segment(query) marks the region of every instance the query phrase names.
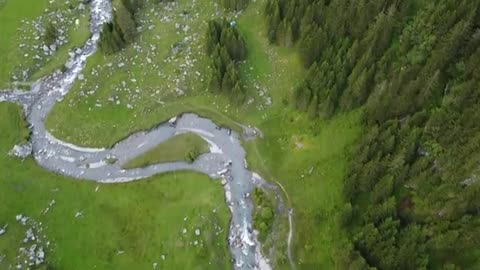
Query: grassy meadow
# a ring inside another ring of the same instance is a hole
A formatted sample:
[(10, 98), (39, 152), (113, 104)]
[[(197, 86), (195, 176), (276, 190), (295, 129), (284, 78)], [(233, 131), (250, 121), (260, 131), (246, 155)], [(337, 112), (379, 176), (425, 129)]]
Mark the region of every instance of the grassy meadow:
[[(262, 13), (264, 0), (251, 1), (249, 6), (238, 18), (228, 13), (231, 19), (236, 21), (240, 31), (244, 35), (248, 48), (248, 58), (242, 65), (242, 76), (248, 93), (247, 102), (240, 106), (232, 105), (227, 97), (210, 93), (206, 81), (209, 68), (203, 43), (208, 20), (215, 17), (219, 12), (212, 1), (200, 0), (195, 1), (179, 0), (174, 4), (148, 4), (140, 16), (141, 30), (136, 42), (116, 55), (104, 55), (99, 52), (89, 58), (81, 80), (76, 81), (71, 91), (62, 102), (58, 103), (46, 121), (47, 128), (57, 137), (79, 145), (97, 147), (111, 146), (119, 140), (136, 131), (148, 129), (182, 112), (194, 112), (211, 119), (220, 124), (239, 130), (237, 123), (256, 125), (264, 134), (264, 138), (243, 143), (247, 150), (249, 167), (270, 181), (278, 183), (284, 188), (286, 204), (294, 209), (293, 255), (298, 269), (335, 269), (335, 252), (347, 235), (338, 228), (338, 217), (343, 204), (341, 194), (349, 147), (359, 135), (359, 111), (340, 116), (328, 121), (314, 121), (296, 111), (288, 104), (292, 91), (301, 81), (304, 72), (294, 48), (280, 48), (269, 44), (266, 38), (264, 21)], [(164, 175), (148, 181), (122, 186), (102, 186), (99, 191), (119, 189), (101, 201), (116, 210), (127, 193), (125, 205), (137, 200), (146, 200), (142, 194), (151, 194), (154, 189), (161, 194), (154, 203), (163, 207), (146, 207), (161, 215), (174, 210), (181, 213), (191, 211), (198, 205), (223, 207), (223, 193), (214, 185), (206, 185), (207, 180), (194, 174), (181, 173), (185, 184), (202, 183), (198, 201), (184, 202), (181, 196), (177, 196), (180, 204), (168, 196), (178, 188), (171, 185), (174, 175)], [(131, 227), (146, 234), (167, 235), (169, 230), (160, 230), (143, 219)], [(77, 192), (74, 197), (90, 203), (95, 186), (88, 183), (71, 182), (72, 185), (85, 185), (85, 192)], [(27, 160), (39, 175), (57, 179), (55, 183), (69, 185), (69, 181), (43, 172)], [(145, 249), (154, 251), (159, 249), (157, 239), (147, 237)], [(289, 269), (285, 256), (279, 256), (274, 265), (279, 269)], [(265, 240), (277, 243), (283, 254), (286, 243), (286, 230), (280, 239)], [(188, 263), (197, 258), (186, 251), (182, 256)], [(226, 213), (219, 209), (219, 223), (226, 222)], [(184, 193), (196, 188), (180, 184)], [(213, 254), (224, 254), (226, 247), (219, 247)], [(76, 227), (63, 232), (67, 236), (80, 228)], [(105, 233), (120, 230), (112, 226)], [(166, 157), (154, 154), (154, 160)], [(92, 249), (97, 241), (90, 239)], [(125, 267), (118, 261), (118, 269)], [(220, 242), (226, 242), (224, 233)], [(187, 266), (181, 269), (195, 269)], [(173, 217), (172, 224), (178, 221)], [(74, 211), (75, 205), (68, 209)]]
[[(311, 121), (304, 115), (295, 112), (288, 103), (293, 89), (301, 81), (303, 69), (293, 48), (281, 48), (270, 45), (266, 39), (262, 14), (264, 1), (254, 2), (235, 20), (248, 45), (248, 58), (242, 65), (242, 74), (248, 93), (247, 102), (241, 106), (232, 105), (226, 97), (210, 93), (205, 82), (208, 69), (202, 42), (207, 20), (212, 17), (214, 7), (209, 0), (193, 2), (180, 0), (177, 7), (168, 13), (170, 17), (183, 16), (185, 9), (189, 15), (195, 12), (194, 19), (185, 19), (185, 24), (201, 35), (183, 51), (172, 57), (172, 47), (183, 39), (195, 35), (176, 30), (173, 22), (159, 22), (148, 30), (143, 31), (135, 44), (114, 56), (104, 56), (99, 52), (88, 61), (85, 80), (77, 82), (68, 96), (57, 105), (47, 120), (47, 126), (57, 137), (86, 146), (109, 146), (129, 134), (136, 131), (149, 128), (181, 112), (196, 112), (224, 125), (235, 126), (235, 122), (254, 125), (260, 128), (264, 134), (264, 139), (245, 143), (247, 149), (249, 166), (269, 180), (280, 184), (286, 189), (288, 205), (294, 208), (294, 224), (293, 255), (300, 269), (335, 269), (335, 252), (346, 236), (338, 227), (338, 216), (343, 206), (341, 192), (346, 163), (348, 158), (348, 148), (361, 132), (358, 124), (360, 112), (354, 112), (325, 122)], [(289, 268), (285, 256), (280, 256), (276, 264), (279, 269)], [(197, 63), (185, 73), (181, 67), (186, 63), (185, 59)], [(183, 95), (176, 94), (177, 79), (184, 91)], [(286, 235), (281, 239), (275, 239), (283, 249)], [(154, 8), (160, 18), (168, 14)], [(150, 18), (152, 13), (147, 11), (144, 18)], [(105, 127), (112, 131), (104, 134)], [(157, 47), (151, 51), (152, 43)], [(127, 63), (119, 68), (119, 63)], [(190, 47), (193, 53), (187, 53)]]
[[(2, 38), (0, 44), (0, 89), (15, 87), (10, 82), (15, 81), (29, 83), (44, 76), (49, 75), (55, 70), (61, 68), (68, 58), (68, 51), (82, 45), (90, 37), (89, 28), (88, 6), (83, 11), (77, 10), (73, 10), (72, 7), (77, 7), (83, 1), (77, 0), (71, 1), (67, 3), (60, 1), (34, 0), (2, 0), (5, 2), (0, 2), (0, 29), (2, 33)], [(44, 57), (42, 47), (43, 43), (42, 28), (46, 27), (47, 23), (55, 21), (56, 17), (57, 11), (64, 15), (63, 22), (59, 22), (58, 25), (62, 24), (66, 31), (63, 35), (67, 38), (68, 42), (58, 48), (54, 54), (49, 56)], [(78, 25), (73, 23), (74, 19), (78, 19)], [(42, 59), (34, 58), (41, 55)], [(17, 79), (11, 79), (16, 75)], [(24, 71), (26, 76), (22, 76)]]
[[(138, 182), (115, 185), (100, 185), (93, 182), (69, 179), (48, 172), (37, 166), (31, 158), (23, 161), (7, 156), (14, 144), (20, 142), (29, 134), (17, 105), (0, 103), (0, 210), (0, 226), (8, 225), (6, 234), (0, 236), (0, 254), (7, 255), (0, 264), (0, 269), (8, 269), (9, 264), (14, 266), (19, 247), (27, 246), (22, 243), (26, 229), (15, 220), (15, 215), (22, 214), (42, 223), (42, 227), (47, 238), (52, 244), (46, 250), (47, 265), (53, 269), (153, 269), (153, 264), (157, 263), (159, 269), (227, 269), (231, 268), (230, 257), (226, 240), (228, 229), (229, 213), (225, 204), (221, 185), (205, 176), (196, 173), (182, 172), (162, 175)], [(43, 214), (45, 210), (54, 199), (55, 202), (48, 212)], [(195, 235), (195, 229), (200, 229), (200, 236)]]

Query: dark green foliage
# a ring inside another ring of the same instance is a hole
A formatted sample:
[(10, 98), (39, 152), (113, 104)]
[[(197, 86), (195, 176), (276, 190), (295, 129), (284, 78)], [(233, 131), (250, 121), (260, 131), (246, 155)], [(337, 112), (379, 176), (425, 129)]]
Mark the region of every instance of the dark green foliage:
[(101, 38), (100, 36), (99, 46), (103, 53), (108, 54), (112, 54), (117, 52), (124, 48), (127, 44), (123, 37), (123, 35), (117, 23), (115, 17), (113, 22), (104, 24), (102, 31)]
[(50, 45), (52, 45), (55, 41), (58, 35), (58, 32), (56, 26), (51, 23), (49, 23), (46, 28), (45, 30), (44, 39), (45, 44)]
[(103, 53), (108, 54), (116, 53), (134, 41), (137, 31), (136, 29), (137, 25), (135, 21), (135, 14), (143, 5), (143, 0), (122, 0), (116, 7), (114, 10), (114, 17), (112, 22), (104, 25), (103, 27), (99, 45)]
[(406, 0), (269, 0), (266, 5), (267, 35), (270, 41), (285, 46), (295, 44), (306, 71), (305, 78), (293, 92), (294, 105), (312, 117), (328, 118), (339, 112), (363, 107), (365, 133), (353, 152), (345, 181), (344, 192), (348, 204), (340, 221), (350, 233), (352, 243), (339, 258), (346, 269), (367, 269), (372, 266), (381, 269), (478, 269), (480, 259), (473, 254), (479, 250), (480, 194), (480, 71), (480, 1), (457, 0), (424, 1)]
[(256, 188), (253, 194), (253, 201), (255, 206), (254, 215), (253, 220), (254, 218), (254, 223), (255, 227), (259, 232), (259, 240), (264, 241), (271, 231), (273, 226), (275, 215), (272, 201), (262, 189)]
[(206, 44), (207, 52), (211, 59), (211, 74), (209, 80), (211, 90), (228, 93), (236, 102), (241, 103), (245, 97), (245, 91), (241, 83), (239, 67), (238, 68), (239, 62), (245, 60), (247, 52), (245, 42), (235, 26), (231, 23), (224, 19), (210, 21), (208, 27)]
[(190, 150), (187, 154), (186, 159), (188, 162), (193, 163), (198, 156), (199, 156), (200, 152), (196, 147), (194, 149)]

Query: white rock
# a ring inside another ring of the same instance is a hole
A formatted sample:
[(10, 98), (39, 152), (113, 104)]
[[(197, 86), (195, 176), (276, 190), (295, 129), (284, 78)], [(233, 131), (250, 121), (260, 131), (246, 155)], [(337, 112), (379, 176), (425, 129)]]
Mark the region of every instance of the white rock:
[(0, 236), (5, 234), (6, 232), (7, 226), (8, 228), (8, 224), (6, 225), (2, 228), (0, 230)]

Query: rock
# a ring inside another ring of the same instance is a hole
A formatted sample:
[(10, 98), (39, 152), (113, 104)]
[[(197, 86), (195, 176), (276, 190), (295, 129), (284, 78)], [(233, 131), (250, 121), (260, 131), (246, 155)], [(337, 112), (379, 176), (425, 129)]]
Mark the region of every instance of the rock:
[(171, 118), (168, 122), (170, 126), (175, 127), (177, 123), (178, 118), (176, 117), (172, 117), (174, 118)]
[(10, 156), (18, 157), (18, 158), (22, 159), (22, 160), (26, 158), (30, 155), (32, 154), (32, 145), (30, 142), (22, 145), (15, 145), (11, 151), (9, 153)]
[(8, 224), (7, 224), (2, 228), (0, 230), (0, 236), (5, 234), (6, 232), (6, 230), (8, 226)]
[(43, 248), (40, 247), (38, 251), (36, 252), (35, 265), (41, 265), (39, 264), (43, 263), (45, 257), (45, 253), (43, 249)]
[(200, 236), (201, 232), (200, 229), (195, 229), (195, 234), (196, 236)]
[(36, 238), (33, 232), (33, 230), (34, 229), (30, 228), (26, 231), (26, 236), (24, 240), (22, 241), (25, 243), (26, 243), (31, 240), (34, 241)]

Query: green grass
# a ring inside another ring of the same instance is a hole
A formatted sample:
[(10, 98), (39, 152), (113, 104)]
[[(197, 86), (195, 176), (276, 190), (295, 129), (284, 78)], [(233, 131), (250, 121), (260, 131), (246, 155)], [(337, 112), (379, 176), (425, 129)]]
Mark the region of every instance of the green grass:
[(18, 43), (18, 33), (17, 28), (20, 27), (22, 19), (33, 19), (42, 14), (48, 2), (47, 0), (9, 0), (0, 6), (0, 30), (2, 34), (2, 38), (0, 42), (0, 51), (2, 52), (0, 55), (0, 88), (6, 87), (7, 83), (10, 79), (10, 73), (12, 69), (12, 63), (16, 63), (19, 54)]
[[(21, 142), (28, 135), (28, 131), (16, 105), (4, 103), (0, 103), (0, 206), (0, 227), (8, 223), (7, 234), (0, 236), (0, 254), (8, 256), (0, 264), (0, 269), (6, 269), (15, 262), (15, 257), (25, 235), (25, 228), (15, 221), (15, 215), (24, 214), (42, 223), (45, 235), (52, 244), (46, 251), (48, 264), (55, 269), (152, 269), (152, 264), (157, 261), (159, 269), (231, 269), (230, 257), (226, 241), (229, 217), (228, 210), (224, 203), (223, 189), (219, 183), (215, 182), (200, 174), (183, 172), (167, 174), (132, 183), (113, 185), (101, 185), (91, 182), (70, 179), (50, 173), (37, 166), (31, 158), (23, 161), (9, 157), (7, 153), (15, 143)], [(57, 201), (47, 214), (41, 214), (52, 200)], [(193, 231), (198, 227), (201, 231), (201, 235), (197, 237)], [(83, 217), (75, 218), (76, 211), (83, 212)], [(203, 247), (193, 245), (195, 240), (203, 243)], [(183, 228), (187, 228), (187, 233), (183, 234)], [(161, 259), (164, 254), (165, 260)]]
[[(148, 50), (138, 51), (131, 47), (114, 56), (104, 56), (98, 53), (89, 60), (85, 71), (86, 81), (75, 83), (71, 93), (55, 107), (47, 120), (47, 127), (56, 137), (81, 145), (98, 147), (109, 146), (133, 132), (148, 129), (184, 111), (195, 112), (212, 119), (216, 122), (239, 129), (237, 123), (256, 125), (265, 134), (264, 139), (244, 143), (247, 150), (249, 166), (271, 182), (278, 182), (285, 188), (287, 205), (294, 208), (294, 224), (293, 255), (299, 269), (335, 269), (335, 252), (340, 248), (347, 236), (338, 223), (338, 216), (343, 205), (342, 196), (343, 179), (348, 158), (348, 150), (361, 132), (359, 121), (360, 111), (345, 114), (328, 121), (313, 120), (293, 110), (289, 104), (293, 90), (301, 81), (305, 73), (294, 48), (282, 48), (270, 45), (265, 36), (265, 24), (261, 12), (265, 1), (252, 2), (236, 22), (247, 43), (249, 55), (242, 67), (242, 73), (249, 95), (253, 102), (238, 106), (231, 105), (229, 99), (221, 95), (213, 95), (207, 91), (206, 83), (196, 73), (207, 74), (206, 59), (201, 38), (193, 43), (192, 47), (197, 63), (183, 81), (186, 95), (179, 97), (173, 94), (174, 78), (181, 78), (183, 73), (179, 69), (182, 57), (176, 57), (170, 62), (163, 62), (169, 55), (171, 45), (183, 38), (177, 34), (173, 24), (165, 23), (141, 34), (136, 45), (144, 49), (155, 43), (159, 52), (149, 65), (144, 64), (149, 56)], [(206, 28), (205, 21), (212, 17), (211, 1), (192, 1), (180, 0), (176, 16), (184, 10), (196, 10), (199, 14), (198, 21), (193, 22), (195, 31), (203, 36)], [(286, 234), (276, 239), (266, 239), (267, 243), (275, 243), (281, 252), (285, 252)], [(274, 264), (279, 269), (288, 269), (288, 263), (283, 255), (278, 257)], [(118, 98), (120, 106), (107, 100), (113, 97)], [(272, 98), (273, 105), (269, 106), (265, 104), (267, 96)], [(156, 64), (161, 66), (159, 76), (152, 66)], [(128, 67), (116, 68), (117, 63), (126, 62)], [(127, 90), (122, 90), (122, 80), (126, 85)], [(281, 232), (286, 232), (283, 219)], [(132, 74), (138, 80), (131, 83)], [(98, 71), (98, 75), (91, 75), (93, 70)], [(92, 94), (82, 95), (93, 89)], [(136, 105), (128, 108), (128, 103)], [(104, 132), (107, 125), (109, 133)]]
[[(54, 10), (60, 10), (65, 12), (72, 6), (77, 6), (82, 1), (78, 0), (72, 1), (68, 4), (62, 1), (58, 1), (50, 3), (46, 0), (8, 0), (2, 5), (0, 2), (0, 29), (2, 33), (2, 38), (0, 41), (0, 72), (0, 89), (11, 87), (10, 83), (14, 74), (18, 75), (27, 70), (28, 76), (27, 83), (38, 79), (43, 76), (51, 74), (55, 69), (61, 68), (68, 58), (68, 50), (81, 46), (89, 37), (89, 24), (88, 7), (83, 12), (77, 12), (65, 13), (69, 20), (73, 16), (79, 19), (79, 25), (64, 23), (68, 32), (64, 35), (68, 40), (67, 44), (59, 47), (53, 56), (45, 57), (42, 50), (43, 40), (38, 32), (33, 25), (33, 21), (43, 16), (39, 21), (43, 26), (52, 19), (51, 15), (46, 16)], [(43, 56), (41, 60), (32, 58), (37, 55)], [(41, 37), (36, 41), (35, 36)], [(21, 48), (21, 44), (27, 46)], [(24, 79), (18, 78), (18, 82)], [(34, 49), (33, 46), (39, 46)]]
[(316, 124), (293, 112), (263, 123), (260, 128), (265, 134), (265, 139), (258, 141), (247, 142), (246, 146), (248, 155), (247, 160), (250, 167), (259, 172), (267, 178), (277, 180), (287, 191), (289, 204), (294, 210), (294, 225), (295, 231), (293, 245), (293, 252), (299, 269), (335, 269), (335, 253), (347, 235), (340, 228), (338, 221), (340, 210), (343, 206), (342, 194), (343, 182), (348, 154), (347, 149), (356, 139), (360, 131), (358, 127), (359, 112), (347, 114), (326, 122)]
[(78, 26), (70, 27), (69, 31), (67, 35), (70, 40), (68, 44), (60, 47), (56, 53), (56, 57), (51, 58), (43, 67), (33, 74), (31, 80), (36, 80), (43, 77), (52, 74), (56, 70), (61, 70), (63, 65), (66, 63), (69, 58), (68, 51), (77, 48), (82, 47), (86, 41), (90, 38), (90, 33), (89, 26), (90, 24), (89, 19), (88, 10), (86, 10), (85, 14), (79, 18), (79, 22)]
[(208, 152), (209, 150), (208, 143), (196, 134), (192, 133), (184, 133), (167, 140), (156, 147), (122, 165), (123, 169), (128, 169), (144, 167), (155, 164), (162, 163), (180, 161), (192, 162), (200, 155)]

